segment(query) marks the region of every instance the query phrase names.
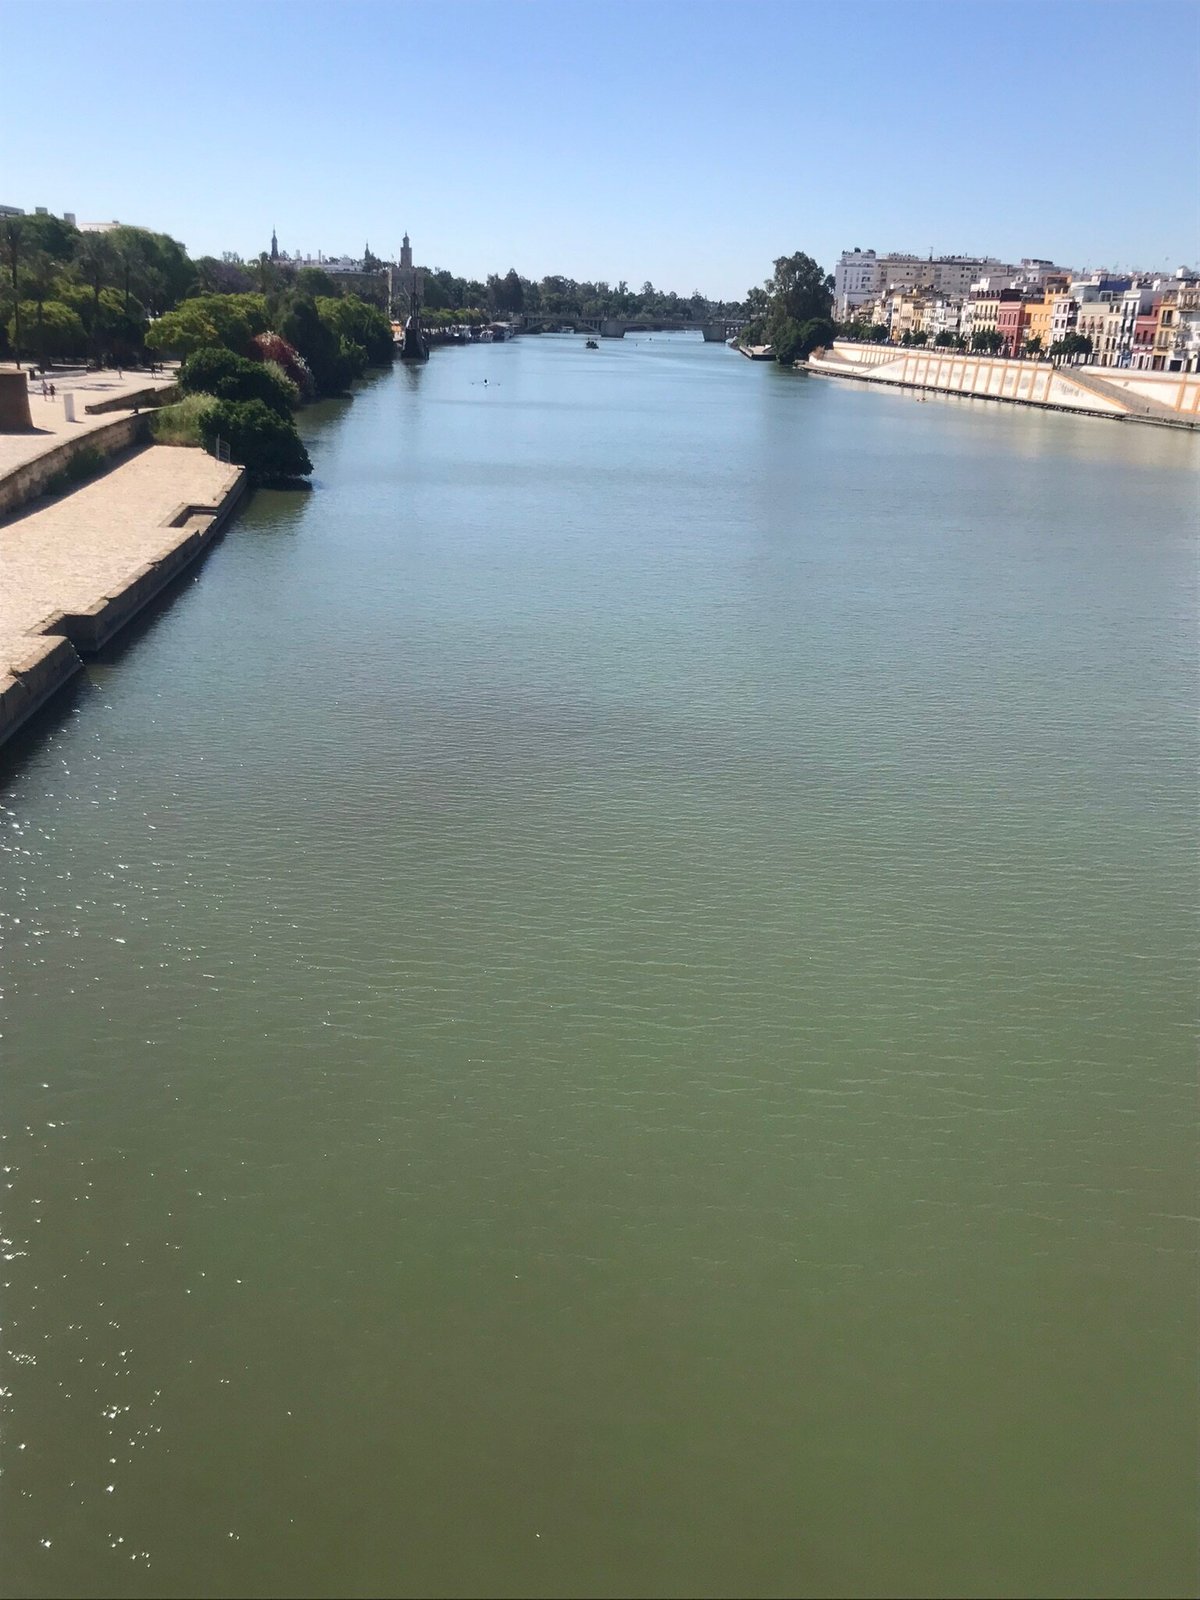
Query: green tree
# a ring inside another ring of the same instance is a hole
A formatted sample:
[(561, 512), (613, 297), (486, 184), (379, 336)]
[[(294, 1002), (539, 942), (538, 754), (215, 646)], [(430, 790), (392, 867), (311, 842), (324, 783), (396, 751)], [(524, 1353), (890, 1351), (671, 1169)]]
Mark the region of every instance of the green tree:
[(22, 322), (19, 277), (23, 254), (24, 239), (23, 218), (6, 218), (0, 228), (0, 244), (9, 280), (11, 303), (13, 307), (10, 340), (15, 359), (19, 362), (22, 350)]
[(343, 349), (343, 341), (337, 330), (322, 318), (313, 298), (294, 292), (286, 296), (276, 330), (294, 347), (310, 368), (318, 392), (326, 395), (343, 394), (355, 375), (353, 363), (349, 353)]
[(36, 324), (35, 344), (40, 364), (44, 365), (49, 353), (46, 347), (44, 308), (47, 301), (52, 298), (61, 270), (60, 264), (46, 251), (39, 248), (30, 253), (20, 274), (21, 293), (33, 302)]
[(144, 308), (138, 300), (113, 287), (101, 289), (98, 305), (93, 308), (95, 323), (89, 328), (96, 351), (126, 362), (136, 357), (143, 348), (146, 329), (146, 318)]
[(220, 399), (236, 402), (259, 400), (281, 417), (289, 419), (298, 398), (297, 391), (278, 367), (271, 371), (264, 363), (247, 359), (221, 347), (209, 347), (197, 351), (187, 358), (180, 370), (179, 384), (183, 393), (208, 393)]
[(958, 336), (951, 332), (944, 330), (936, 335), (933, 342), (935, 348), (956, 348), (960, 342)]
[(240, 294), (252, 290), (254, 286), (254, 280), (244, 266), (238, 263), (223, 261), (206, 255), (195, 262), (197, 281), (201, 294), (228, 293)]
[(91, 289), (91, 316), (88, 330), (94, 355), (99, 353), (99, 332), (101, 328), (101, 315), (99, 311), (99, 293), (113, 282), (117, 265), (117, 255), (107, 234), (80, 234), (75, 252), (75, 267), (82, 282)]
[(1003, 337), (998, 331), (991, 329), (983, 329), (976, 331), (972, 334), (971, 347), (974, 352), (994, 354), (1003, 347)]
[[(59, 301), (48, 299), (38, 304), (31, 301), (23, 303), (24, 324), (27, 328), (36, 320), (39, 359), (44, 362), (49, 359), (82, 355), (87, 346), (87, 334), (81, 319), (75, 310)], [(10, 317), (7, 330), (10, 340), (15, 344), (15, 319)]]
[(187, 300), (174, 310), (167, 312), (152, 323), (145, 340), (147, 346), (156, 351), (187, 357), (203, 347), (221, 346), (241, 355), (249, 350), (253, 336), (267, 330), (266, 303), (260, 294), (241, 295), (206, 295)]
[(364, 353), (364, 365), (380, 366), (389, 364), (394, 359), (395, 347), (391, 324), (382, 311), (355, 295), (346, 295), (339, 299), (318, 298), (315, 303), (319, 316), (347, 343), (361, 348)]
[(832, 294), (825, 275), (815, 260), (801, 252), (775, 259), (773, 277), (765, 284), (773, 315), (790, 318), (800, 324), (819, 317), (828, 317), (832, 308)]
[(63, 219), (47, 214), (37, 213), (20, 218), (25, 247), (30, 252), (43, 250), (60, 264), (69, 263), (73, 258), (81, 235), (77, 228)]
[(296, 272), (294, 285), (296, 292), (313, 298), (322, 297), (335, 298), (340, 295), (341, 290), (330, 275), (321, 268), (303, 267)]
[(518, 313), (524, 311), (525, 299), (524, 287), (514, 267), (510, 269), (498, 283), (496, 300), (497, 310)]
[(201, 434), (210, 450), (218, 439), (228, 444), (232, 461), (246, 467), (256, 480), (268, 482), (289, 481), (312, 473), (312, 463), (292, 421), (282, 418), (259, 399), (242, 402), (220, 400), (200, 417)]
[(1028, 356), (1035, 357), (1042, 353), (1043, 345), (1043, 341), (1041, 335), (1033, 335), (1026, 341), (1025, 348), (1025, 352)]
[(198, 285), (196, 268), (181, 244), (168, 235), (137, 227), (121, 226), (106, 235), (113, 249), (116, 265), (114, 281), (123, 291), (136, 296), (157, 316), (195, 291)]

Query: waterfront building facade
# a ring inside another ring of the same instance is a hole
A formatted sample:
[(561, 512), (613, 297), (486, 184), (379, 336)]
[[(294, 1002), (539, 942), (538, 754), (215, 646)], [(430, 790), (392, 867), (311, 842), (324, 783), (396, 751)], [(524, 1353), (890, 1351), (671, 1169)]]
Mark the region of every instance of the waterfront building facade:
[(1200, 275), (1182, 268), (1172, 277), (1148, 273), (1073, 272), (1046, 258), (1024, 257), (1016, 264), (989, 257), (919, 255), (899, 252), (881, 254), (857, 247), (842, 254), (835, 271), (835, 315), (862, 328), (885, 326), (890, 343), (934, 343), (949, 336), (970, 344), (976, 333), (995, 332), (1006, 355), (1025, 356), (1031, 344), (1045, 354), (1076, 332), (1091, 340), (1090, 362), (1099, 366), (1190, 372), (1200, 370)]

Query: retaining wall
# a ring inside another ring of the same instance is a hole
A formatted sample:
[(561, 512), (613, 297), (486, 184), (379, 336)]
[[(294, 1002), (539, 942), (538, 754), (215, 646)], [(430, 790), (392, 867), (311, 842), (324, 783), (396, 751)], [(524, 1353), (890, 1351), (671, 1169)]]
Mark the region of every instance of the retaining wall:
[(122, 582), (83, 610), (51, 612), (26, 639), (26, 645), (5, 665), (0, 667), (0, 745), (83, 667), (83, 656), (99, 650), (211, 544), (229, 519), (247, 489), (246, 471), (232, 467), (226, 490), (216, 505), (181, 504), (163, 524), (163, 541), (158, 555), (129, 572)]
[(1058, 367), (1051, 363), (934, 349), (863, 345), (837, 340), (832, 350), (809, 357), (807, 369), (821, 375), (859, 378), (863, 380), (1127, 420), (1146, 421), (1188, 427), (1200, 422), (1200, 374), (1161, 374), (1097, 367)]
[(74, 458), (93, 450), (105, 457), (113, 456), (148, 438), (148, 417), (127, 415), (105, 424), (92, 428), (49, 449), (6, 474), (0, 481), (0, 520), (46, 491), (47, 485), (65, 469)]

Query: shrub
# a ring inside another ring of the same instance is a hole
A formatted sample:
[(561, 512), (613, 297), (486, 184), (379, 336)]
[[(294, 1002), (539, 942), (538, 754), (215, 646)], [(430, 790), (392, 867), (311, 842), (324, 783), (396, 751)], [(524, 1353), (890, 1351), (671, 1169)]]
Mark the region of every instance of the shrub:
[(106, 465), (106, 458), (100, 450), (94, 447), (86, 447), (78, 452), (55, 474), (46, 482), (44, 492), (48, 494), (57, 494), (96, 475)]
[(272, 374), (288, 398), (290, 410), (295, 410), (300, 403), (300, 392), (299, 387), (286, 372), (281, 364), (274, 360), (268, 360), (263, 363), (265, 370)]
[(261, 361), (277, 364), (291, 382), (295, 385), (302, 400), (311, 399), (316, 389), (311, 370), (295, 348), (278, 333), (265, 332), (257, 335), (252, 341), (254, 350)]
[(202, 420), (219, 402), (209, 393), (192, 393), (177, 403), (162, 408), (152, 413), (150, 419), (151, 435), (155, 443), (163, 445), (200, 447), (204, 443)]
[(312, 463), (292, 421), (281, 417), (260, 400), (253, 399), (243, 402), (217, 400), (201, 419), (201, 430), (205, 445), (211, 447), (218, 438), (228, 444), (232, 461), (248, 469), (256, 479), (270, 481), (285, 480), (312, 474)]
[(185, 393), (209, 393), (220, 399), (238, 402), (259, 400), (283, 418), (291, 416), (293, 387), (281, 373), (260, 362), (249, 360), (224, 349), (208, 347), (198, 350), (186, 360), (180, 372), (179, 384)]

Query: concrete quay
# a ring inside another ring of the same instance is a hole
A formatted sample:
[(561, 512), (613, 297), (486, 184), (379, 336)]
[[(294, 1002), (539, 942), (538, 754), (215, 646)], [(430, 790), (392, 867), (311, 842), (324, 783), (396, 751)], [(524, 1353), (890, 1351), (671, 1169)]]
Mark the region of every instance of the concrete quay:
[[(113, 420), (104, 413), (162, 404), (176, 383), (177, 373), (172, 369), (153, 376), (144, 372), (88, 371), (83, 369), (66, 369), (49, 372), (46, 380), (53, 383), (57, 392), (53, 399), (42, 397), (40, 377), (28, 382), (28, 403), (34, 429), (29, 432), (0, 432), (0, 478), (67, 441), (92, 432)], [(68, 394), (74, 398), (76, 421), (66, 421), (64, 401)]]
[(199, 450), (150, 445), (73, 492), (19, 513), (0, 525), (0, 744), (83, 666), (81, 655), (100, 649), (216, 537), (246, 489), (244, 469), (223, 464)]
[(1200, 429), (1200, 375), (1089, 367), (1058, 367), (1051, 363), (919, 347), (909, 348), (838, 341), (829, 349), (813, 354), (802, 367), (810, 373), (982, 399), (1191, 430)]
[[(93, 452), (103, 457), (113, 457), (148, 436), (145, 414), (135, 415), (134, 407), (155, 407), (175, 396), (175, 372), (152, 377), (144, 373), (91, 372), (81, 369), (52, 374), (57, 394), (52, 400), (41, 395), (40, 382), (27, 386), (27, 405), (33, 426), (14, 431), (0, 431), (0, 520), (43, 493), (77, 456)], [(65, 399), (69, 395), (74, 398), (75, 421), (67, 420)], [(17, 377), (16, 373), (3, 372), (6, 384)]]

